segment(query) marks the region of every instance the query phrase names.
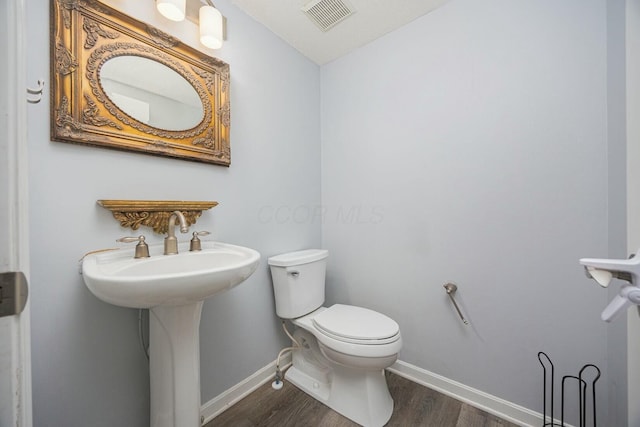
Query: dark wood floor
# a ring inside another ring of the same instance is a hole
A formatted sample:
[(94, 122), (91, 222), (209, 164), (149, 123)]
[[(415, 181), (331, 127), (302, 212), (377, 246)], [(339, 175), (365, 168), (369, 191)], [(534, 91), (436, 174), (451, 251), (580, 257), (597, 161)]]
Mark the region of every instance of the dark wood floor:
[[(279, 391), (272, 389), (271, 383), (267, 383), (206, 424), (206, 427), (358, 427), (358, 425), (327, 407), (285, 381), (283, 388)], [(439, 393), (394, 374), (387, 373), (387, 379), (390, 391), (395, 403), (393, 415), (386, 426), (391, 427), (409, 427), (418, 426), (441, 427), (517, 427), (516, 425), (479, 410), (471, 406)]]

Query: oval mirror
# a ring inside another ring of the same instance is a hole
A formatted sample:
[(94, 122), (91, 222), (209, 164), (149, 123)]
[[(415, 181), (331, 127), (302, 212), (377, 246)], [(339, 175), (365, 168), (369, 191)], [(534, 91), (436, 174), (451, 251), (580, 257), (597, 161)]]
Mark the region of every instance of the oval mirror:
[(182, 76), (174, 70), (159, 62), (143, 57), (124, 55), (109, 59), (102, 66), (99, 73), (99, 81), (104, 91), (113, 103), (121, 110), (131, 117), (140, 122), (156, 128), (172, 131), (182, 131), (193, 128), (204, 119), (204, 109), (201, 99), (193, 86)]

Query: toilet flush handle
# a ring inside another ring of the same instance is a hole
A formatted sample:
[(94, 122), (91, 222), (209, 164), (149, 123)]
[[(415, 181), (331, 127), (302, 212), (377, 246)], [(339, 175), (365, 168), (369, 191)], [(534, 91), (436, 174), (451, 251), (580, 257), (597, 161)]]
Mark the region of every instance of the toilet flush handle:
[(295, 278), (296, 278), (300, 275), (299, 271), (294, 269), (286, 268), (286, 270), (287, 274)]

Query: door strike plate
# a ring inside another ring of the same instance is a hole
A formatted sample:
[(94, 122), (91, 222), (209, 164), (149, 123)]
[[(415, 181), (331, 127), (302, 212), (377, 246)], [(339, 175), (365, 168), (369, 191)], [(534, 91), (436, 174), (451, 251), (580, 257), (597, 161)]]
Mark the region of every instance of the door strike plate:
[(15, 315), (19, 314), (23, 311), (27, 301), (28, 295), (28, 286), (26, 277), (23, 272), (6, 272), (4, 273), (0, 273), (0, 317)]

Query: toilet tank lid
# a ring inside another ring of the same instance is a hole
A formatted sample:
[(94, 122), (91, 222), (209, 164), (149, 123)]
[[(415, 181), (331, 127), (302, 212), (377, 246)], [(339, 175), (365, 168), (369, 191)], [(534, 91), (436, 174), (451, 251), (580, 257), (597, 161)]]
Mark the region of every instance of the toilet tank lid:
[(268, 265), (275, 266), (285, 267), (305, 264), (324, 259), (328, 257), (328, 250), (322, 249), (307, 249), (278, 255), (268, 258)]

